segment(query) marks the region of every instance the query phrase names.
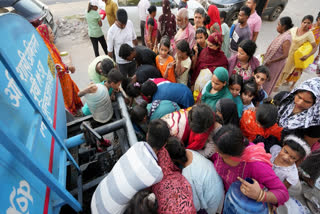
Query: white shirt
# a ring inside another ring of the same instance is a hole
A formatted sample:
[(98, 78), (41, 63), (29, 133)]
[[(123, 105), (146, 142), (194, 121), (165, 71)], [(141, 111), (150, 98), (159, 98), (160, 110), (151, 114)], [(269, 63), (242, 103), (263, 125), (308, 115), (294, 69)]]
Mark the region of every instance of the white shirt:
[(284, 179), (285, 180), (293, 186), (297, 184), (299, 180), (298, 171), (296, 165), (294, 164), (290, 166), (286, 167), (282, 166), (278, 166), (274, 164), (274, 161), (280, 152), (282, 148), (280, 146), (276, 145), (275, 145), (270, 148), (270, 152), (272, 156), (271, 159), (272, 164), (273, 162), (273, 167), (272, 167), (275, 173), (283, 183)]
[(115, 51), (116, 61), (119, 64), (126, 64), (131, 62), (119, 57), (119, 50), (121, 45), (126, 43), (132, 47), (133, 47), (133, 40), (137, 39), (137, 37), (134, 29), (133, 24), (130, 20), (128, 20), (125, 28), (123, 29), (119, 28), (116, 24), (113, 24), (110, 28), (107, 35), (107, 40), (108, 52), (113, 52), (113, 50)]
[(147, 10), (150, 6), (150, 4), (149, 0), (140, 0), (138, 4), (138, 8), (140, 21), (146, 21), (147, 16), (148, 14)]

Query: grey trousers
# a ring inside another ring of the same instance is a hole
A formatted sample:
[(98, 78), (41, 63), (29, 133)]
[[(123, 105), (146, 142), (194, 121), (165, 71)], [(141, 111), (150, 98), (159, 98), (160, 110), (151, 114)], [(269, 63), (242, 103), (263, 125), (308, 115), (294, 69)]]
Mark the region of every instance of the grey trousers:
[(145, 26), (146, 22), (144, 21), (140, 21), (140, 25), (141, 35), (142, 45), (145, 46), (144, 34), (145, 30)]

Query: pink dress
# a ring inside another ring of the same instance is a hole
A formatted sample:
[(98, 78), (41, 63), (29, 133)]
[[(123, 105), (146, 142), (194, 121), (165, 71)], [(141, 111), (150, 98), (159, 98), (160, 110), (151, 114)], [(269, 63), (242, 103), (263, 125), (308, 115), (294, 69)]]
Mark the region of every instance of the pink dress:
[(214, 163), (215, 168), (218, 173), (222, 179), (224, 184), (225, 191), (227, 192), (232, 183), (238, 180), (237, 178), (238, 176), (244, 179), (248, 177), (253, 178), (258, 181), (261, 187), (265, 187), (274, 194), (278, 201), (278, 205), (283, 205), (289, 198), (288, 190), (274, 172), (271, 166), (267, 163), (258, 161), (252, 162), (242, 162), (237, 166), (233, 167), (226, 164), (218, 153), (216, 153), (210, 158)]

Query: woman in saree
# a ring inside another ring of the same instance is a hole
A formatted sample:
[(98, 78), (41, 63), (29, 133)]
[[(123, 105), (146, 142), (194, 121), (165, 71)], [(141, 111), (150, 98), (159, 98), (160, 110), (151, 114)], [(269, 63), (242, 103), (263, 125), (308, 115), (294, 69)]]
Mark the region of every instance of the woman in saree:
[(292, 86), (291, 87), (295, 86), (294, 85), (299, 79), (302, 73), (302, 69), (296, 69), (295, 66), (294, 54), (298, 48), (299, 49), (305, 42), (310, 42), (312, 46), (312, 51), (308, 54), (303, 56), (303, 57), (299, 60), (304, 61), (314, 54), (317, 50), (314, 36), (311, 30), (310, 31), (311, 26), (312, 28), (313, 16), (309, 15), (306, 15), (302, 20), (301, 26), (299, 28), (297, 27), (290, 29), (292, 40), (289, 52), (287, 61), (285, 67), (284, 67), (276, 84), (276, 88), (277, 88), (286, 82), (293, 82)]
[[(221, 50), (222, 41), (222, 37), (221, 33), (213, 33), (208, 37), (207, 46), (207, 47), (202, 50), (199, 55), (198, 58), (196, 65), (196, 69), (192, 74), (191, 81), (191, 85), (193, 85), (197, 79), (202, 69), (209, 69), (212, 73), (217, 67), (221, 67), (228, 68), (228, 61), (225, 55)], [(203, 81), (205, 82), (209, 81), (210, 79), (207, 80), (207, 81)]]
[(264, 64), (269, 68), (270, 72), (270, 78), (268, 82), (267, 80), (263, 86), (268, 95), (270, 95), (286, 63), (289, 51), (291, 44), (291, 34), (289, 30), (293, 27), (292, 21), (290, 17), (282, 17), (278, 23), (277, 30), (279, 34), (271, 43), (268, 48), (266, 53), (264, 55)]
[(44, 41), (54, 62), (60, 82), (64, 99), (65, 107), (71, 114), (76, 115), (83, 105), (80, 98), (78, 96), (79, 89), (75, 83), (71, 78), (68, 72), (75, 73), (75, 66), (67, 66), (63, 63), (61, 58), (60, 53), (54, 44), (54, 35), (51, 28), (46, 26), (47, 25), (43, 24), (39, 26), (38, 25), (37, 30)]
[(211, 33), (217, 32), (221, 33), (222, 32), (221, 28), (220, 13), (218, 9), (215, 5), (214, 6), (213, 4), (208, 7), (208, 15), (210, 18), (210, 22), (207, 26), (207, 29), (209, 29)]
[(153, 5), (151, 5), (148, 9), (149, 15), (147, 16), (145, 30), (145, 43), (149, 49), (150, 48), (152, 51), (155, 45), (156, 46), (157, 41), (158, 26), (157, 22), (155, 18), (156, 16), (157, 8)]
[(311, 31), (313, 32), (315, 39), (316, 45), (319, 46), (318, 54), (317, 55), (315, 59), (316, 61), (319, 58), (320, 54), (320, 45), (319, 47), (320, 43), (320, 13), (319, 11), (317, 18), (316, 17), (316, 22), (314, 23), (312, 28)]
[[(214, 167), (223, 180), (225, 191), (227, 192), (232, 183), (238, 180), (242, 183), (240, 187), (241, 192), (248, 197), (254, 200), (258, 200), (260, 195), (264, 194), (263, 201), (277, 206), (282, 205), (289, 199), (288, 189), (285, 186), (273, 171), (271, 161), (270, 163), (271, 154), (267, 154), (262, 143), (255, 145), (253, 143), (249, 143), (243, 136), (240, 129), (232, 125), (225, 125), (215, 135), (213, 139), (216, 153), (210, 158), (214, 163)], [(252, 184), (248, 183), (244, 178), (251, 178), (255, 182)]]

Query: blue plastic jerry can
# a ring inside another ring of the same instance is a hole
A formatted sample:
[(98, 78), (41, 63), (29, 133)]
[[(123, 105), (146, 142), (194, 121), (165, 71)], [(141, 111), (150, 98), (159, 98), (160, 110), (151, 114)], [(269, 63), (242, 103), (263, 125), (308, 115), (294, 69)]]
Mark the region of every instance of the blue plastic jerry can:
[(267, 214), (270, 212), (269, 211), (267, 203), (257, 202), (254, 200), (249, 198), (243, 194), (240, 190), (241, 182), (239, 181), (235, 181), (230, 187), (226, 195), (224, 203), (223, 213), (226, 214)]

